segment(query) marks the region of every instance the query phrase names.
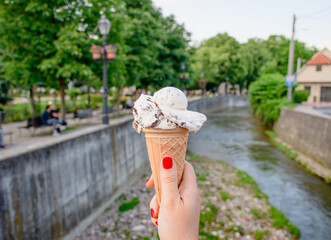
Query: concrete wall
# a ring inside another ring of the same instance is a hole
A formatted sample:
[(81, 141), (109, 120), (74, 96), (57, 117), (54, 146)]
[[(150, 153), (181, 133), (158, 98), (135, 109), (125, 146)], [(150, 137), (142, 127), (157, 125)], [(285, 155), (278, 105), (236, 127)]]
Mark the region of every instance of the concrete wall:
[(331, 167), (331, 117), (327, 117), (314, 115), (296, 110), (284, 108), (281, 112), (281, 115), (274, 127), (275, 131), (276, 131), (279, 138), (283, 141), (294, 147), (297, 150), (314, 159), (330, 169)]
[[(25, 147), (18, 147), (1, 152), (0, 159), (0, 240), (20, 239), (29, 240), (48, 239), (71, 239), (82, 229), (88, 225), (110, 205), (114, 198), (122, 192), (129, 183), (141, 176), (141, 172), (149, 168), (147, 150), (143, 134), (137, 134), (132, 127), (132, 116), (113, 126), (107, 126), (101, 125), (93, 126), (66, 134), (57, 138), (47, 137), (41, 142), (32, 143)], [(206, 113), (218, 109), (222, 106), (248, 106), (246, 97), (225, 97), (223, 98), (206, 98), (193, 101), (189, 103), (189, 109)]]
[(147, 151), (143, 134), (138, 135), (132, 127), (131, 120), (115, 126), (102, 126), (92, 127), (56, 138), (47, 139), (42, 143), (33, 144), (26, 149), (19, 150), (10, 157), (4, 155), (0, 155), (0, 240), (15, 239), (33, 240), (42, 239), (59, 239), (77, 227), (83, 220), (88, 218), (101, 208), (105, 203), (120, 191), (121, 186), (126, 184), (147, 166)]

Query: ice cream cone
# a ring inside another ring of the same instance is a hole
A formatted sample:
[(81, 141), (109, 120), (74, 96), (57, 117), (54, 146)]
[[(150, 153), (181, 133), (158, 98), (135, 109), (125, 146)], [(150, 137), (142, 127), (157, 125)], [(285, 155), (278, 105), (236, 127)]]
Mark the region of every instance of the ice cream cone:
[(168, 129), (169, 130), (157, 129), (150, 129), (144, 128), (145, 135), (146, 141), (149, 157), (157, 198), (158, 203), (161, 204), (161, 194), (160, 169), (161, 160), (166, 156), (172, 157), (172, 159), (176, 162), (177, 172), (177, 181), (179, 186), (181, 181), (184, 168), (185, 157), (186, 153), (189, 134), (188, 130), (184, 128)]

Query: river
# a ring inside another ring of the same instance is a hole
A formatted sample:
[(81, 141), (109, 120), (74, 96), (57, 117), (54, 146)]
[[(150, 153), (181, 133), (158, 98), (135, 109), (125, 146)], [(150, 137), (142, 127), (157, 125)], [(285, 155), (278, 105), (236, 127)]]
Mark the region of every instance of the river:
[(261, 125), (252, 115), (250, 109), (247, 105), (244, 107), (230, 107), (211, 112), (207, 114), (208, 120), (200, 131), (196, 134), (191, 134), (188, 146), (189, 150), (197, 154), (202, 155), (217, 160), (222, 160), (236, 167), (249, 173), (256, 181), (264, 193), (268, 194), (270, 203), (279, 209), (294, 223), (301, 229), (301, 240), (331, 240), (331, 186), (325, 183), (320, 179), (311, 175), (304, 170), (302, 166), (289, 158), (271, 144), (264, 133), (265, 129)]

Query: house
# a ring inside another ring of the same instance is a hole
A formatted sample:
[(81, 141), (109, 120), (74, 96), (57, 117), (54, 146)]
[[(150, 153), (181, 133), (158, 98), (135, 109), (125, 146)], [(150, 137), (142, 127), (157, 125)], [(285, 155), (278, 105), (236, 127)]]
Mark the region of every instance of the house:
[(299, 85), (297, 89), (303, 89), (309, 92), (309, 97), (307, 103), (322, 103), (326, 102), (331, 103), (331, 52), (326, 48), (321, 51), (315, 54), (301, 69), (297, 74), (297, 82)]

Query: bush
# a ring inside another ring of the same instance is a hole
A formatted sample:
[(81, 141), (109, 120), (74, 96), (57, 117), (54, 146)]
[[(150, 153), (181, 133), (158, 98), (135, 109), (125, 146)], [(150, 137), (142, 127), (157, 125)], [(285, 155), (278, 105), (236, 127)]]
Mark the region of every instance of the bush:
[(298, 90), (294, 92), (293, 97), (293, 101), (296, 103), (300, 103), (304, 101), (307, 101), (309, 94), (306, 90)]
[(286, 106), (287, 107), (291, 107), (294, 105), (286, 99), (287, 88), (285, 85), (285, 77), (280, 74), (265, 74), (260, 77), (254, 82), (250, 85), (248, 93), (249, 99), (253, 113), (262, 119), (264, 125), (268, 126), (272, 126), (277, 120), (280, 115), (281, 108)]

